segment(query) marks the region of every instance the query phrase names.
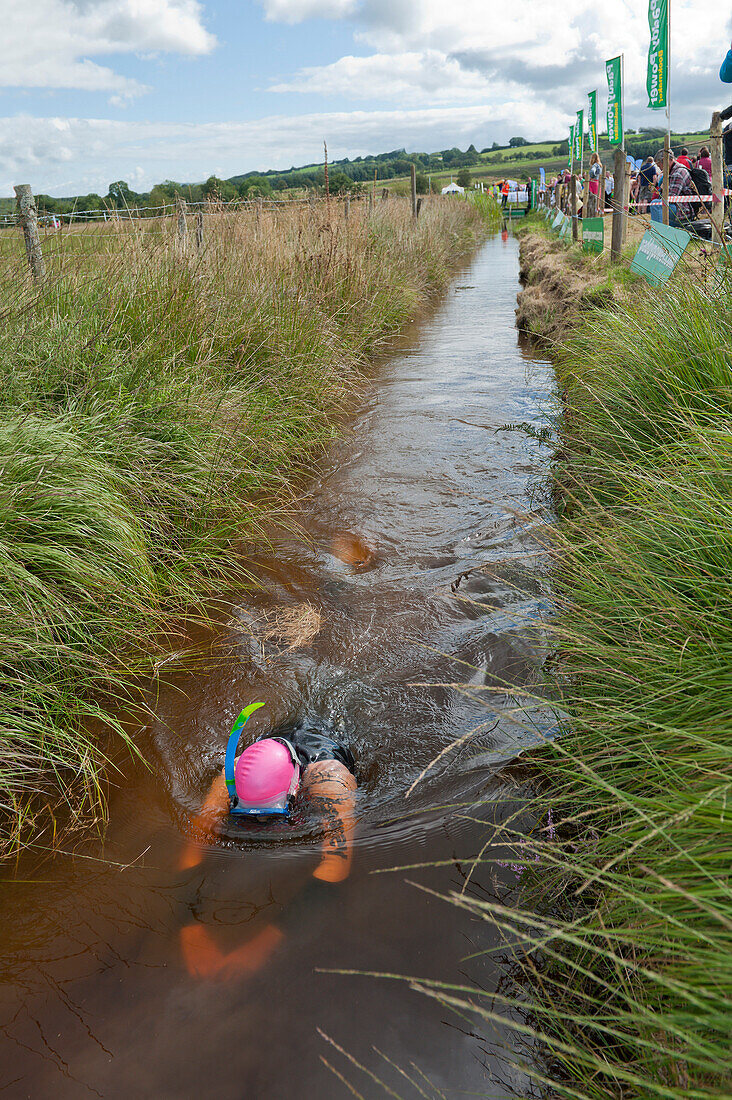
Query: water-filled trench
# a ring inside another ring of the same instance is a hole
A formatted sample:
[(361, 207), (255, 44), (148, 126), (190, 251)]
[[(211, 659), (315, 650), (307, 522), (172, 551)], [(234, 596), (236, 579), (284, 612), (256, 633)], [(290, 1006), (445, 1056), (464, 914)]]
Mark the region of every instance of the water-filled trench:
[[(156, 717), (140, 744), (150, 766), (126, 767), (113, 791), (106, 840), (88, 839), (71, 853), (5, 870), (0, 1031), (4, 1096), (336, 1097), (350, 1094), (322, 1058), (345, 1075), (365, 1098), (387, 1093), (326, 1042), (322, 1030), (405, 1099), (420, 1093), (386, 1058), (409, 1073), (431, 1097), (524, 1095), (525, 1079), (493, 1041), (518, 1051), (518, 1040), (500, 1025), (481, 1042), (468, 1022), (401, 982), (326, 972), (337, 968), (421, 976), (496, 989), (505, 973), (499, 954), (477, 954), (501, 944), (500, 933), (414, 885), (441, 892), (462, 887), (468, 857), (482, 847), (492, 823), (515, 810), (522, 793), (509, 764), (533, 735), (500, 685), (534, 683), (541, 645), (536, 626), (545, 586), (540, 567), (531, 565), (546, 452), (520, 432), (499, 431), (506, 424), (543, 422), (551, 387), (550, 367), (523, 348), (513, 325), (518, 269), (516, 241), (504, 235), (489, 239), (434, 311), (413, 326), (377, 368), (365, 400), (301, 497), (292, 531), (251, 562), (261, 587), (232, 597), (214, 641), (185, 648), (163, 664), (149, 699)], [(285, 826), (245, 831), (230, 827), (193, 870), (177, 869), (184, 831), (222, 761), (227, 734), (241, 707), (259, 698), (267, 704), (250, 720), (254, 733), (304, 718), (334, 727), (355, 753), (359, 782), (355, 854), (351, 877), (319, 898), (303, 890), (319, 859), (319, 822), (303, 806)], [(285, 935), (261, 968), (214, 981), (191, 976), (182, 963), (178, 936), (183, 925), (201, 923), (225, 953), (274, 921)], [(469, 887), (511, 903), (518, 880), (507, 859), (480, 870)], [(473, 734), (441, 758), (406, 799), (405, 792), (442, 750), (471, 730)], [(385, 873), (380, 870), (431, 861), (443, 866)]]

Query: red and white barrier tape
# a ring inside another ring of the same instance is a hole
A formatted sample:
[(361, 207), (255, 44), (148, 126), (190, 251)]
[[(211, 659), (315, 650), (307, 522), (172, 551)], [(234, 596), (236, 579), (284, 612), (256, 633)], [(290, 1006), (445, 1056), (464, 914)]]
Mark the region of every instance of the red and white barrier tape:
[[(680, 202), (713, 201), (721, 202), (721, 199), (715, 195), (701, 195), (696, 194), (692, 195), (681, 195), (669, 196), (668, 204)], [(651, 201), (646, 205), (663, 205), (663, 199), (656, 199)], [(723, 193), (725, 196), (732, 195), (732, 189), (724, 188)]]

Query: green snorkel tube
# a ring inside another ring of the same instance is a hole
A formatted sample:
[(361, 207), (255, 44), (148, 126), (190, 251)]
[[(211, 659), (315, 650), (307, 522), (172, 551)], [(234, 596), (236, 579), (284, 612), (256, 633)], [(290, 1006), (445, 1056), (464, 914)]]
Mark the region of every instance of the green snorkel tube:
[(234, 723), (227, 745), (224, 768), (224, 775), (232, 809), (235, 809), (237, 802), (237, 796), (234, 777), (234, 767), (239, 739), (243, 728), (251, 715), (265, 704), (261, 702), (256, 702), (244, 708)]

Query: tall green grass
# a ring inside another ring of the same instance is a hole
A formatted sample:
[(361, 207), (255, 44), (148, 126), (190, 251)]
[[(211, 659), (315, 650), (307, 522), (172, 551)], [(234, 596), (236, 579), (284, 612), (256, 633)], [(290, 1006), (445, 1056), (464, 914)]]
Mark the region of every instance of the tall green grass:
[[(645, 288), (622, 306), (590, 314), (561, 349), (556, 369), (567, 399), (558, 425), (563, 441), (556, 460), (561, 517), (549, 536), (555, 601), (554, 652), (548, 671), (561, 718), (561, 735), (536, 753), (533, 763), (543, 781), (534, 836), (506, 830), (522, 866), (523, 910), (464, 895), (452, 900), (503, 927), (518, 960), (525, 1033), (542, 1040), (535, 1072), (555, 1095), (588, 1098), (628, 1097), (707, 1098), (732, 1096), (732, 313), (728, 284), (713, 290), (685, 275), (660, 292)], [(434, 989), (448, 1005), (494, 1018), (480, 991)]]
[(117, 714), (164, 645), (166, 624), (238, 574), (241, 542), (259, 534), (269, 513), (291, 498), (291, 475), (328, 443), (358, 390), (367, 360), (441, 289), (484, 231), (480, 215), (466, 203), (429, 202), (414, 226), (407, 204), (391, 201), (373, 212), (353, 206), (347, 223), (340, 206), (280, 209), (255, 215), (221, 213), (205, 219), (205, 250), (179, 254), (170, 222), (91, 226), (84, 231), (84, 249), (77, 230), (44, 240), (49, 278), (40, 291), (30, 283), (20, 247), (4, 273), (0, 317), (0, 851), (59, 822), (104, 815), (102, 773), (109, 730), (130, 739)]

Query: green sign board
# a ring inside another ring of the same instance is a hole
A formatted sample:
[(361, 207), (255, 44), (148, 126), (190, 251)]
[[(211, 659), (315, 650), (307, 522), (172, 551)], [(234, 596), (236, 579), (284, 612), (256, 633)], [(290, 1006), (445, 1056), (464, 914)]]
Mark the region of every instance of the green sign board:
[(622, 55), (605, 62), (608, 85), (608, 101), (607, 116), (608, 138), (611, 145), (623, 144), (622, 91)]
[(602, 253), (604, 246), (604, 218), (587, 218), (583, 219), (582, 231), (583, 247), (583, 251)]
[(632, 269), (643, 276), (652, 286), (660, 286), (667, 281), (690, 241), (690, 234), (683, 230), (654, 222), (644, 235), (631, 265)]
[(649, 0), (648, 17), (650, 33), (647, 68), (647, 80), (648, 108), (659, 109), (668, 107), (668, 5), (667, 0)]

